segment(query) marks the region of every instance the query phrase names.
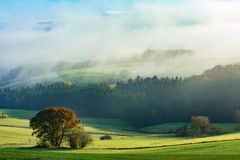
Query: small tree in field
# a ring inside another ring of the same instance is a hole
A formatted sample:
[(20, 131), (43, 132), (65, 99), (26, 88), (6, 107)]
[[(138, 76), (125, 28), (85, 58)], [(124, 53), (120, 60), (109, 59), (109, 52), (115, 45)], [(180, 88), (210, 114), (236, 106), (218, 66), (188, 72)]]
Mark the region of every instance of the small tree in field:
[(76, 149), (80, 149), (85, 147), (92, 142), (92, 140), (91, 136), (87, 133), (81, 130), (77, 129), (76, 129), (74, 130), (73, 130), (69, 133), (68, 138), (68, 142), (71, 148)]
[(57, 107), (51, 107), (53, 108), (48, 108), (41, 111), (34, 117), (30, 120), (30, 126), (33, 130), (32, 136), (33, 135), (35, 135), (46, 143), (48, 143), (52, 146), (56, 147), (60, 147), (61, 144), (68, 134), (73, 128), (80, 128), (80, 121), (77, 117), (74, 111), (73, 111), (69, 109)]
[(206, 133), (209, 122), (209, 118), (205, 116), (193, 116), (191, 120), (192, 122), (192, 126), (193, 128), (198, 130), (199, 128), (201, 133), (202, 134)]

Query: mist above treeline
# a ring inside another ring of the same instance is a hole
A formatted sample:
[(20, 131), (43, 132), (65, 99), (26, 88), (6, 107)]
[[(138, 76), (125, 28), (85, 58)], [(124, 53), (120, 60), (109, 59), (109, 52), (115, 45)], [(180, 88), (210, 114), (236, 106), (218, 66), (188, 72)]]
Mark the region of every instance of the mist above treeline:
[(39, 83), (50, 83), (64, 81), (70, 81), (76, 83), (81, 83), (85, 84), (90, 83), (102, 83), (104, 82), (114, 84), (118, 81), (136, 77), (138, 75), (144, 77), (156, 75), (160, 77), (168, 76), (171, 77), (177, 76), (188, 77), (194, 75), (201, 74), (205, 70), (218, 64), (218, 61), (210, 63), (204, 61), (204, 58), (198, 57), (194, 50), (178, 49), (160, 50), (148, 49), (140, 54), (134, 54), (129, 56), (113, 57), (103, 60), (70, 61), (48, 62), (43, 62), (21, 65), (1, 72), (0, 83), (1, 87), (9, 87), (30, 86)]

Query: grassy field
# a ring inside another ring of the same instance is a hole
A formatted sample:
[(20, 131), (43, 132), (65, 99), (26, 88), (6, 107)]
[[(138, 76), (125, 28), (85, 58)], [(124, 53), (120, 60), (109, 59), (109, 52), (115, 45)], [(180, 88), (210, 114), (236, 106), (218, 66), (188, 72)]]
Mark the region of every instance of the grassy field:
[(144, 63), (128, 63), (124, 62), (126, 63), (108, 64), (99, 64), (95, 66), (90, 66), (77, 68), (69, 69), (64, 69), (56, 72), (52, 72), (47, 74), (31, 77), (32, 78), (18, 80), (10, 82), (4, 86), (0, 86), (0, 89), (7, 88), (17, 88), (26, 86), (26, 84), (33, 84), (44, 81), (47, 82), (52, 82), (67, 81), (71, 81), (75, 83), (95, 83), (110, 82), (114, 82), (118, 81), (122, 79), (123, 78), (118, 75), (123, 71), (131, 71), (131, 75), (134, 76), (138, 75), (138, 73), (142, 73), (141, 67)]
[(25, 147), (4, 148), (0, 147), (0, 159), (11, 160), (9, 159), (28, 160), (46, 160), (50, 159), (57, 160), (65, 159), (70, 160), (128, 160), (157, 160), (155, 159), (164, 160), (235, 160), (240, 159), (240, 153), (239, 155), (240, 145), (240, 141), (230, 141), (228, 142), (218, 142), (199, 144), (195, 144), (183, 146), (169, 147), (153, 149), (126, 150), (90, 150), (86, 149), (82, 150), (56, 150), (36, 149)]
[(37, 111), (31, 110), (27, 110), (11, 109), (0, 109), (0, 113), (7, 113), (9, 117), (12, 117), (26, 119), (30, 119), (30, 118), (35, 116), (37, 113)]
[(85, 83), (97, 83), (102, 82), (115, 81), (120, 79), (119, 74), (121, 71), (125, 70), (133, 72), (136, 74), (137, 71), (142, 64), (143, 63), (122, 63), (124, 64), (118, 63), (120, 64), (105, 64), (83, 68), (70, 69), (61, 71), (56, 74), (61, 78), (65, 80), (76, 82)]
[[(189, 125), (189, 123), (185, 122), (177, 122), (175, 123), (168, 123), (157, 125), (150, 126), (140, 129), (140, 131), (148, 133), (170, 133), (175, 131), (180, 127), (184, 126), (185, 125)], [(229, 133), (234, 132), (235, 123), (234, 125), (234, 123), (210, 123), (213, 124), (218, 124), (222, 126), (224, 134), (225, 133)]]
[[(32, 131), (29, 127), (28, 129), (29, 120), (25, 119), (14, 118), (13, 117), (21, 116), (21, 110), (8, 110), (8, 112), (12, 118), (4, 119), (0, 119), (0, 159), (17, 159), (21, 160), (26, 159), (57, 159), (73, 159), (86, 160), (90, 159), (103, 160), (108, 160), (112, 159), (131, 160), (135, 159), (142, 160), (152, 159), (181, 160), (193, 160), (197, 159), (212, 160), (227, 160), (240, 159), (240, 133), (232, 133), (209, 137), (201, 138), (179, 138), (169, 134), (150, 134), (135, 132), (135, 129), (123, 121), (112, 119), (82, 118), (83, 123), (84, 122), (86, 131), (90, 132), (93, 138), (93, 142), (86, 148), (82, 150), (60, 149), (56, 150), (40, 149), (32, 148), (36, 145), (37, 139), (31, 135)], [(107, 133), (112, 135), (113, 140), (105, 141), (99, 140), (100, 136)], [(160, 126), (161, 129), (169, 127), (168, 129), (175, 128), (179, 124), (173, 123), (166, 126)], [(34, 113), (29, 112), (29, 116)]]

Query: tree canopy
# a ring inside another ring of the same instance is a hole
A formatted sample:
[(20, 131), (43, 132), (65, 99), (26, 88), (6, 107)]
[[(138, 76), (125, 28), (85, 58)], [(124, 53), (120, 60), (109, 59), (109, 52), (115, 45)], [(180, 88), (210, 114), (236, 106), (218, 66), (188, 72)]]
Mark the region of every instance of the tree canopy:
[(202, 134), (205, 133), (206, 133), (209, 122), (209, 118), (205, 116), (193, 116), (191, 120), (192, 122), (192, 127), (195, 129), (200, 129), (200, 130)]
[(33, 130), (33, 131), (32, 135), (36, 135), (38, 138), (45, 139), (43, 140), (49, 142), (51, 146), (60, 147), (60, 146), (63, 141), (68, 135), (68, 134), (71, 130), (72, 129), (76, 128), (80, 128), (80, 121), (77, 117), (74, 111), (73, 111), (69, 109), (58, 107), (50, 107), (52, 108), (48, 108), (41, 111), (34, 117), (30, 120), (30, 126)]

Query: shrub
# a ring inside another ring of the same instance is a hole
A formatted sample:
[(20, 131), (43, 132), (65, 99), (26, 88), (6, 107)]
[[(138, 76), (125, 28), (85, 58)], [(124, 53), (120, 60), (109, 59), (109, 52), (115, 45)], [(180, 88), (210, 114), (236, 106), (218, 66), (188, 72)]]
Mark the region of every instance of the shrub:
[(212, 125), (209, 129), (209, 134), (214, 135), (218, 135), (222, 133), (223, 131), (223, 130), (222, 126), (215, 124), (216, 125)]
[(208, 126), (209, 122), (209, 118), (205, 116), (192, 116), (192, 120), (191, 118), (192, 123), (192, 127), (197, 130), (200, 130), (201, 134), (202, 134), (206, 133)]
[(189, 136), (193, 136), (194, 134), (194, 130), (190, 127), (187, 125), (185, 125), (181, 127), (176, 130), (176, 132), (177, 136), (184, 137)]
[(8, 118), (8, 117), (7, 113), (2, 113), (0, 118)]
[(47, 139), (43, 138), (40, 138), (38, 142), (37, 141), (37, 146), (35, 147), (40, 148), (50, 148), (51, 146)]
[(235, 126), (234, 129), (236, 131), (240, 131), (240, 125), (239, 124)]
[(113, 138), (109, 135), (103, 135), (105, 136), (101, 136), (100, 139), (101, 140), (111, 140)]
[(71, 148), (76, 149), (80, 149), (85, 147), (89, 144), (90, 144), (92, 140), (91, 136), (87, 133), (83, 131), (79, 130), (73, 130), (68, 136), (68, 142)]

